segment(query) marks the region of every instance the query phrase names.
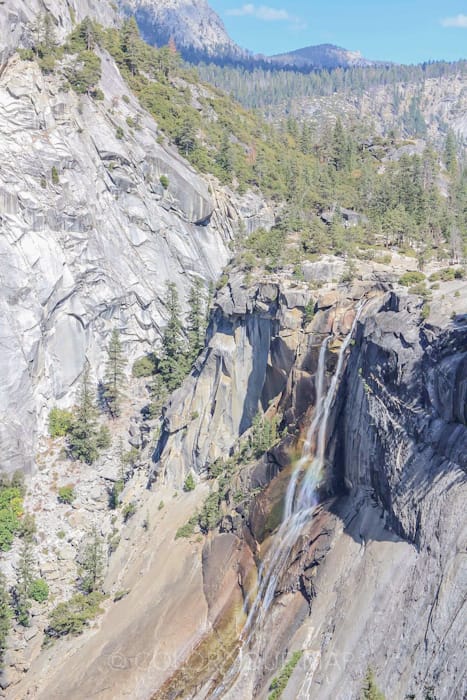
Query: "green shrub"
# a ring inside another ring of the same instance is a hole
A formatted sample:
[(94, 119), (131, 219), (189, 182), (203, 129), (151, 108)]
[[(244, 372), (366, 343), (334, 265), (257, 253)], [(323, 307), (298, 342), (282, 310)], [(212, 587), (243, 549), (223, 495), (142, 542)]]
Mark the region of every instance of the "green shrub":
[(70, 87), (78, 94), (87, 94), (95, 97), (98, 82), (101, 76), (101, 59), (92, 51), (86, 49), (84, 44), (76, 45), (71, 47), (72, 51), (78, 50), (76, 55), (66, 70), (66, 75), (68, 79)]
[(115, 134), (117, 139), (122, 140), (123, 140), (125, 135), (122, 127), (120, 126), (119, 125), (116, 129), (116, 133)]
[(18, 49), (18, 53), (21, 59), (25, 61), (33, 61), (35, 57), (33, 50), (29, 48), (25, 49), (20, 49), (22, 48)]
[(224, 273), (223, 273), (218, 280), (216, 284), (216, 289), (219, 290), (226, 286), (229, 280), (229, 278), (228, 274)]
[(104, 599), (104, 595), (96, 591), (87, 595), (79, 593), (74, 595), (70, 600), (59, 604), (51, 611), (49, 619), (49, 625), (45, 631), (46, 637), (46, 643), (54, 639), (69, 635), (77, 635), (81, 634), (92, 619), (103, 613), (103, 609), (99, 607)]
[(65, 486), (59, 488), (58, 493), (58, 501), (63, 504), (71, 504), (75, 497), (73, 486), (69, 485)]
[(60, 539), (64, 539), (66, 536), (66, 534), (64, 530), (61, 530), (57, 532), (57, 537)]
[(187, 475), (187, 476), (184, 483), (183, 489), (185, 492), (189, 492), (194, 490), (196, 485), (195, 482), (194, 478), (191, 472)]
[(119, 479), (114, 483), (110, 492), (109, 499), (109, 507), (114, 511), (120, 504), (120, 496), (124, 488), (125, 484), (123, 479)]
[(14, 486), (6, 485), (0, 488), (0, 551), (9, 551), (15, 535), (20, 528), (20, 520), (23, 510), (23, 496), (21, 488)]
[(57, 169), (56, 166), (53, 166), (51, 170), (51, 178), (52, 182), (54, 185), (58, 185), (60, 180), (59, 179), (59, 174)]
[(428, 317), (429, 317), (431, 309), (429, 304), (424, 304), (422, 308), (421, 315), (422, 320), (426, 321)]
[(361, 700), (385, 700), (385, 696), (377, 687), (373, 671), (370, 667), (366, 674), (363, 685), (361, 693)]
[(225, 468), (225, 462), (220, 458), (213, 463), (208, 467), (209, 477), (213, 479), (217, 478), (223, 473)]
[(217, 527), (222, 517), (221, 508), (221, 493), (217, 491), (210, 494), (206, 499), (202, 507), (198, 520), (200, 528), (205, 534)]
[(44, 74), (49, 74), (54, 72), (56, 61), (56, 57), (52, 54), (47, 54), (49, 55), (45, 55), (39, 59), (38, 63), (41, 70)]
[(36, 531), (36, 525), (35, 518), (33, 514), (25, 513), (23, 517), (21, 518), (18, 531), (19, 536), (25, 539), (31, 539)]
[(429, 278), (430, 281), (452, 281), (455, 279), (462, 279), (464, 275), (464, 270), (461, 268), (448, 267), (431, 274)]
[(417, 271), (409, 271), (404, 274), (399, 280), (399, 284), (406, 286), (410, 286), (419, 283), (423, 282), (426, 278), (425, 274), (421, 272)]
[(303, 655), (303, 651), (297, 651), (292, 654), (291, 659), (286, 664), (279, 674), (271, 682), (269, 690), (272, 691), (269, 695), (268, 700), (279, 700), (288, 683), (289, 680), (293, 672)]
[(132, 370), (132, 374), (135, 378), (152, 376), (157, 370), (158, 363), (157, 362), (157, 358), (152, 353), (137, 359), (133, 364)]
[(304, 322), (306, 325), (312, 321), (314, 317), (315, 311), (315, 302), (312, 300), (310, 300), (305, 307), (304, 312)]
[(191, 537), (194, 533), (195, 528), (198, 523), (198, 516), (194, 516), (185, 524), (178, 529), (174, 539), (187, 538)]
[(125, 523), (132, 517), (133, 517), (137, 510), (136, 504), (133, 502), (129, 502), (131, 503), (126, 504), (123, 509), (122, 511), (123, 519)]
[(130, 589), (125, 589), (116, 592), (113, 598), (113, 602), (117, 602), (121, 600), (125, 597), (130, 593)]
[(48, 585), (45, 580), (38, 578), (32, 582), (28, 592), (30, 597), (35, 601), (40, 603), (45, 601), (48, 597), (49, 593), (49, 589)]
[(51, 409), (49, 416), (49, 435), (53, 438), (63, 437), (67, 435), (71, 427), (73, 420), (73, 414), (69, 411), (55, 407)]
[(257, 413), (253, 420), (252, 427), (249, 438), (251, 449), (254, 456), (258, 458), (276, 444), (279, 438), (277, 418), (270, 419), (259, 413)]
[(415, 295), (421, 296), (425, 299), (431, 298), (431, 292), (426, 286), (425, 282), (420, 282), (409, 287), (408, 292)]
[(122, 100), (127, 104), (129, 104), (130, 100), (129, 96), (125, 94), (123, 95), (122, 96)]
[(168, 189), (169, 185), (169, 179), (167, 175), (161, 175), (160, 179), (160, 183), (164, 189)]

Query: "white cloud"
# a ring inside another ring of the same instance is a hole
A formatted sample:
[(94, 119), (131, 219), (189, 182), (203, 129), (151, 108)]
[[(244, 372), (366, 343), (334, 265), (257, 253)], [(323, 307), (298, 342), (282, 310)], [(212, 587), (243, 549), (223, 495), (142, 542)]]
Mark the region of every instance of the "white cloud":
[(456, 15), (458, 16), (444, 18), (441, 23), (445, 27), (467, 28), (467, 15), (461, 14)]
[(225, 14), (232, 16), (251, 16), (264, 21), (290, 21), (295, 22), (297, 18), (293, 16), (285, 9), (277, 9), (263, 5), (259, 6), (249, 3), (240, 7), (227, 10)]

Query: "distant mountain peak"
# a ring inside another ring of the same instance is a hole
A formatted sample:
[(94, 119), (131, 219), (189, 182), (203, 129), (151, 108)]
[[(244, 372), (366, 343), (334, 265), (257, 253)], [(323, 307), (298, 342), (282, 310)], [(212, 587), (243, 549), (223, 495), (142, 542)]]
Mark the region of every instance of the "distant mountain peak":
[(375, 65), (375, 62), (365, 59), (359, 51), (352, 51), (330, 44), (320, 44), (322, 45), (310, 46), (305, 47), (286, 53), (273, 56), (269, 59), (275, 63), (301, 68), (324, 68), (331, 69), (341, 67), (364, 67)]
[(135, 15), (142, 35), (145, 40), (154, 45), (164, 45), (172, 38), (178, 48), (184, 56), (228, 57), (230, 59), (240, 59), (248, 57), (248, 52), (242, 49), (230, 38), (220, 17), (209, 5), (207, 0), (120, 0), (120, 6), (123, 11)]
[(357, 51), (352, 51), (330, 44), (304, 47), (291, 52), (269, 57), (261, 55), (255, 56), (250, 52), (242, 48), (231, 39), (220, 16), (211, 8), (207, 0), (118, 0), (123, 13), (135, 15), (143, 38), (152, 45), (161, 46), (173, 40), (183, 56), (189, 60), (202, 59), (215, 62), (254, 63), (266, 63), (273, 66), (301, 69), (331, 69), (339, 67), (370, 66), (375, 64), (366, 59)]

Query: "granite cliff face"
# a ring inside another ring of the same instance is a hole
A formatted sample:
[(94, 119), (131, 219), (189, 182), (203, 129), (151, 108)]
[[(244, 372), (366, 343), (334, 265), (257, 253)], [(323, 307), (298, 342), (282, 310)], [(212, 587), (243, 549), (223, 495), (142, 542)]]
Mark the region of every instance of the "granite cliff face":
[[(224, 685), (214, 666), (201, 690), (189, 694), (182, 674), (175, 674), (157, 698), (168, 698), (173, 687), (190, 697), (210, 696), (217, 682), (222, 688), (215, 697), (235, 698), (266, 697), (268, 685), (291, 649), (304, 652), (283, 697), (357, 699), (365, 670), (372, 665), (388, 698), (425, 698), (428, 692), (441, 699), (465, 697), (466, 664), (460, 639), (465, 618), (464, 592), (467, 581), (464, 550), (466, 533), (463, 512), (467, 492), (466, 427), (467, 333), (464, 314), (455, 323), (422, 324), (419, 300), (385, 290), (374, 282), (318, 297), (316, 318), (307, 327), (302, 326), (303, 310), (310, 300), (304, 291), (265, 284), (246, 297), (234, 284), (220, 302), (222, 309), (198, 378), (181, 390), (186, 411), (204, 406), (200, 421), (180, 434), (170, 409), (167, 418), (170, 436), (161, 462), (179, 478), (175, 465), (181, 461), (202, 469), (204, 464), (228, 449), (238, 432), (239, 421), (256, 405), (280, 407), (289, 426), (305, 420), (309, 403), (314, 401), (317, 348), (322, 335), (332, 331), (338, 337), (349, 329), (356, 301), (363, 293), (370, 299), (358, 327), (331, 419), (326, 474), (321, 487), (322, 502), (298, 539), (276, 589), (276, 602), (230, 684)], [(240, 510), (224, 516), (220, 534), (204, 548), (205, 590), (224, 590), (212, 558), (237, 552), (229, 566), (242, 572), (243, 587), (252, 574), (244, 571), (247, 547), (258, 562), (275, 542), (270, 533), (272, 514), (280, 503), (288, 477), (287, 440), (240, 477), (251, 492), (262, 488), (246, 515)], [(232, 385), (241, 387), (242, 404), (232, 411)], [(237, 416), (237, 422), (219, 425), (217, 415)], [(206, 413), (213, 416), (209, 435), (201, 429)], [(242, 376), (245, 360), (249, 365), (247, 391)], [(233, 358), (241, 358), (242, 373)]]
[[(8, 56), (19, 46), (27, 47), (31, 45), (31, 37), (32, 27), (37, 18), (37, 15), (45, 9), (44, 3), (39, 0), (6, 0), (2, 4), (2, 10), (0, 14), (0, 67), (4, 64)], [(116, 24), (118, 20), (114, 4), (108, 0), (68, 0), (64, 2), (60, 0), (49, 0), (47, 4), (47, 9), (53, 16), (57, 37), (61, 39), (72, 30), (75, 21), (81, 21), (87, 16), (94, 18), (105, 26), (111, 26)]]
[[(466, 661), (461, 642), (465, 618), (465, 522), (467, 431), (467, 334), (464, 280), (440, 281), (428, 318), (422, 318), (422, 299), (403, 292), (397, 267), (362, 262), (357, 282), (339, 285), (343, 260), (329, 259), (303, 265), (303, 284), (272, 274), (249, 285), (235, 273), (217, 295), (204, 350), (191, 374), (165, 407), (160, 434), (138, 442), (141, 402), (136, 389), (127, 408), (132, 424), (116, 423), (115, 436), (131, 440), (142, 450), (122, 497), (137, 508), (128, 522), (108, 509), (108, 488), (120, 478), (118, 456), (112, 452), (93, 468), (60, 459), (60, 444), (46, 445), (27, 505), (37, 515), (40, 569), (58, 600), (75, 591), (75, 556), (90, 518), (98, 519), (103, 536), (114, 538), (105, 584), (105, 614), (82, 637), (58, 641), (52, 651), (40, 651), (43, 633), (38, 612), (32, 629), (18, 629), (0, 684), (10, 700), (97, 697), (101, 699), (266, 698), (270, 682), (294, 651), (304, 652), (283, 694), (284, 699), (357, 700), (366, 669), (371, 665), (387, 698), (460, 700), (466, 696)], [(34, 470), (38, 440), (52, 405), (71, 406), (86, 359), (99, 379), (110, 331), (119, 327), (128, 360), (155, 348), (166, 320), (165, 284), (174, 281), (183, 299), (195, 277), (214, 282), (228, 259), (236, 231), (271, 225), (275, 214), (258, 195), (238, 196), (197, 174), (165, 141), (156, 123), (137, 104), (109, 56), (101, 52), (103, 102), (64, 91), (57, 77), (42, 76), (36, 65), (10, 55), (12, 46), (29, 41), (25, 24), (38, 6), (14, 2), (0, 77), (0, 340), (1, 347), (0, 408), (1, 471)], [(278, 573), (272, 604), (239, 664), (237, 650), (247, 608), (254, 598), (261, 561), (274, 549), (291, 470), (317, 406), (319, 351), (329, 337), (323, 382), (329, 386), (344, 337), (349, 333), (362, 298), (366, 303), (347, 353), (329, 420), (325, 467), (317, 507), (294, 541), (287, 564)], [(183, 540), (176, 533), (219, 487), (219, 480), (207, 478), (215, 461), (240, 452), (258, 409), (280, 421), (280, 440), (261, 457), (239, 461), (214, 526)], [(73, 478), (78, 496), (72, 508), (57, 511), (57, 471), (61, 482)], [(88, 2), (73, 9), (111, 23), (116, 18), (108, 4)], [(63, 5), (56, 4), (57, 28), (69, 29)], [(188, 473), (193, 474), (197, 489), (185, 494), (181, 488)], [(13, 549), (7, 566), (12, 577), (17, 554)]]
[(205, 0), (121, 0), (120, 5), (125, 12), (130, 12), (135, 15), (143, 37), (148, 43), (160, 46), (166, 44), (172, 39), (183, 54), (187, 55), (219, 58), (238, 59), (247, 58), (248, 52), (238, 46), (229, 36), (221, 19)]
[[(111, 327), (119, 327), (129, 360), (153, 348), (165, 323), (164, 300), (166, 281), (175, 281), (183, 301), (195, 276), (207, 282), (215, 280), (230, 257), (229, 246), (242, 221), (246, 230), (273, 223), (273, 212), (254, 194), (239, 198), (203, 179), (171, 148), (165, 145), (156, 123), (139, 107), (109, 56), (103, 54), (101, 87), (106, 98), (100, 102), (62, 90), (59, 78), (43, 76), (35, 64), (11, 57), (0, 79), (0, 147), (3, 159), (0, 173), (1, 337), (4, 370), (0, 382), (1, 441), (2, 445), (1, 469), (32, 469), (37, 430), (43, 429), (48, 411), (53, 403), (70, 404), (86, 357), (95, 370), (100, 366)], [(130, 130), (126, 119), (135, 120), (139, 128)], [(168, 188), (162, 187), (160, 176), (168, 178)]]
[[(424, 699), (428, 692), (440, 700), (459, 700), (465, 696), (465, 659), (461, 644), (467, 571), (464, 563), (467, 429), (465, 412), (467, 327), (465, 323), (465, 282), (442, 283), (436, 294), (442, 314), (422, 321), (422, 301), (393, 285), (391, 269), (369, 263), (360, 281), (350, 285), (325, 284), (320, 290), (270, 277), (248, 289), (235, 276), (218, 295), (206, 346), (192, 374), (171, 399), (155, 454), (150, 490), (144, 489), (144, 475), (131, 487), (140, 507), (111, 563), (105, 590), (129, 590), (129, 595), (109, 609), (97, 628), (78, 641), (56, 643), (53, 656), (39, 655), (18, 685), (11, 688), (11, 698), (79, 697), (91, 692), (108, 699), (127, 693), (136, 698), (267, 698), (269, 684), (293, 651), (304, 652), (282, 697), (357, 700), (366, 669), (372, 665), (386, 697)], [(349, 332), (360, 299), (367, 300), (346, 360), (329, 422), (325, 472), (320, 488), (320, 504), (304, 526), (277, 581), (274, 601), (244, 658), (253, 660), (252, 665), (236, 667), (236, 642), (244, 624), (243, 602), (254, 593), (258, 566), (268, 550), (273, 547), (291, 467), (314, 411), (318, 352), (324, 338), (332, 336), (326, 363), (326, 385), (334, 371), (341, 340)], [(288, 434), (260, 460), (243, 465), (231, 485), (231, 505), (224, 504), (221, 522), (206, 538), (196, 535), (190, 540), (173, 540), (175, 532), (201, 506), (210, 489), (204, 479), (209, 465), (230, 453), (249, 426), (259, 404), (270, 416), (279, 415)], [(189, 470), (199, 482), (195, 491), (173, 498)], [(151, 527), (139, 544), (135, 544), (144, 517), (150, 519)], [(246, 504), (234, 505), (236, 492), (249, 494)], [(67, 677), (57, 670), (66, 654)], [(312, 303), (316, 313), (311, 321), (305, 316)], [(445, 303), (456, 317), (442, 310)]]

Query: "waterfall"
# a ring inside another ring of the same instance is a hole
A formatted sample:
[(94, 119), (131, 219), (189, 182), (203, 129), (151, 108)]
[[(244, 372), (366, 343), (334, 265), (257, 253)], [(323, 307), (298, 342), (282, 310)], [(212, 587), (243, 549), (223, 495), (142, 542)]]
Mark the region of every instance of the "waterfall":
[(289, 482), (284, 502), (284, 509), (282, 522), (272, 544), (259, 570), (259, 584), (255, 598), (249, 610), (246, 623), (242, 633), (239, 654), (221, 686), (214, 692), (213, 697), (222, 697), (222, 693), (232, 686), (235, 678), (241, 672), (242, 660), (242, 648), (250, 648), (254, 637), (261, 631), (267, 613), (274, 599), (278, 582), (285, 568), (291, 552), (305, 526), (312, 516), (317, 503), (317, 491), (323, 472), (328, 435), (328, 422), (341, 377), (347, 350), (364, 306), (363, 300), (357, 308), (357, 312), (350, 330), (340, 348), (336, 367), (327, 391), (325, 391), (325, 376), (327, 351), (331, 336), (327, 336), (321, 344), (317, 370), (315, 377), (316, 391), (316, 400), (313, 418), (307, 432), (300, 457), (295, 466)]

